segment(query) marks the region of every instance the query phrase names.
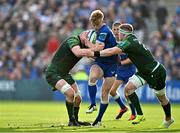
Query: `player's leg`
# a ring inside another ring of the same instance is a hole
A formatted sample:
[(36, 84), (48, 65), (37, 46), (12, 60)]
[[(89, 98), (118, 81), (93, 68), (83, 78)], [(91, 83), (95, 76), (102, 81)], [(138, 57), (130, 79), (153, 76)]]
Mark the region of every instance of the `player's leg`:
[(166, 95), (166, 87), (165, 83), (166, 77), (166, 72), (165, 68), (161, 65), (157, 68), (157, 70), (153, 72), (150, 78), (150, 80), (149, 80), (151, 84), (150, 85), (153, 89), (154, 87), (154, 91), (159, 101), (162, 106), (165, 116), (165, 120), (163, 122), (162, 127), (167, 128), (174, 122), (174, 120), (171, 116), (171, 107), (170, 102)]
[(136, 113), (134, 105), (132, 104), (128, 97), (124, 96), (126, 97), (127, 104), (128, 103), (131, 110), (131, 115), (129, 119), (127, 120), (129, 121), (134, 120), (136, 117)]
[(117, 91), (120, 85), (122, 85), (124, 81), (116, 79), (113, 84), (111, 89), (110, 94), (114, 99), (120, 107), (121, 108), (117, 116), (116, 115), (116, 119), (117, 119), (121, 118), (124, 113), (127, 112), (128, 109), (122, 101), (118, 92)]
[(165, 119), (162, 124), (161, 127), (164, 128), (168, 128), (174, 121), (174, 120), (171, 115), (171, 107), (170, 102), (166, 95), (165, 94), (165, 88), (159, 91), (156, 91), (156, 95), (158, 99), (162, 106), (163, 110), (165, 114)]
[(89, 126), (92, 125), (88, 122), (85, 122), (79, 121), (79, 116), (78, 118), (80, 107), (80, 105), (82, 100), (80, 91), (77, 84), (76, 83), (76, 82), (71, 85), (71, 86), (75, 92), (75, 96), (74, 109), (74, 115), (76, 120), (78, 124), (85, 126)]
[(57, 90), (61, 90), (59, 91), (66, 96), (66, 106), (69, 118), (69, 121), (68, 126), (79, 126), (79, 125), (76, 121), (74, 115), (74, 108), (75, 96), (75, 92), (73, 88), (63, 79), (59, 80), (56, 84), (55, 87)]
[(78, 126), (79, 124), (75, 121), (74, 114), (74, 107), (75, 93), (73, 89), (63, 78), (64, 77), (62, 77), (56, 73), (49, 71), (51, 72), (46, 71), (46, 79), (48, 83), (52, 86), (54, 91), (57, 90), (61, 92), (61, 93), (65, 95), (66, 99), (66, 106), (69, 118), (69, 124), (67, 125), (72, 126)]
[[(129, 121), (134, 120), (136, 117), (136, 112), (134, 106), (131, 102), (127, 96), (125, 96), (126, 100), (129, 105), (131, 111), (131, 115), (129, 119), (127, 120)], [(128, 75), (126, 74), (127, 75), (123, 77), (125, 83), (127, 83), (130, 77), (133, 76), (134, 72), (135, 74), (135, 71), (131, 71)]]
[(108, 77), (104, 79), (104, 82), (102, 88), (101, 100), (100, 107), (98, 115), (92, 125), (94, 126), (98, 126), (101, 122), (101, 120), (103, 116), (105, 111), (106, 111), (109, 101), (109, 96), (110, 90), (114, 82), (115, 78), (113, 77)]
[(137, 114), (137, 115), (135, 119), (136, 120), (133, 120), (132, 124), (137, 124), (144, 120), (145, 120), (143, 114), (140, 104), (139, 99), (136, 93), (135, 92), (136, 89), (142, 86), (146, 83), (145, 80), (138, 75), (133, 75), (129, 80), (125, 87), (125, 96), (128, 97), (131, 102), (134, 106), (136, 110)]
[(90, 98), (91, 104), (89, 107), (89, 109), (85, 112), (87, 113), (91, 113), (96, 110), (97, 110), (96, 107), (96, 98), (97, 88), (96, 84), (98, 79), (102, 78), (103, 74), (103, 70), (96, 64), (92, 65), (92, 66), (90, 70), (90, 72), (88, 84), (88, 90)]

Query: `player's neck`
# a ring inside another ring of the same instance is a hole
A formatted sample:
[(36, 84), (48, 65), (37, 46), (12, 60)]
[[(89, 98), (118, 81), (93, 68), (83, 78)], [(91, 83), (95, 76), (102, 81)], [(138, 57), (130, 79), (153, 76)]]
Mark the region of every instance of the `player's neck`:
[(99, 24), (96, 28), (97, 32), (103, 25), (104, 27), (105, 23), (100, 23), (102, 24)]

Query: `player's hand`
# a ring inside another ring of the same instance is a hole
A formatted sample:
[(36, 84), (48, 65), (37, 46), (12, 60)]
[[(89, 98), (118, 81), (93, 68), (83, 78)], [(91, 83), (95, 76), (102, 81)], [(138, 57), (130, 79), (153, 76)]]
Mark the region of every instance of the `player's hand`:
[(80, 35), (83, 40), (85, 41), (87, 39), (88, 31), (83, 31)]
[(121, 64), (121, 59), (119, 58), (117, 58), (117, 61), (120, 66)]
[(85, 56), (90, 57), (94, 57), (94, 52), (89, 49), (87, 49), (87, 55)]

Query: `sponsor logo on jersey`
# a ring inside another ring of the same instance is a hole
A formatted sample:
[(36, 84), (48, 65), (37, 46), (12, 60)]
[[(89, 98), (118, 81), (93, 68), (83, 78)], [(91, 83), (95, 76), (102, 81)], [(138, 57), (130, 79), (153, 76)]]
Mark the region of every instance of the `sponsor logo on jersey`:
[(102, 41), (105, 41), (107, 34), (108, 33), (100, 33), (98, 39)]

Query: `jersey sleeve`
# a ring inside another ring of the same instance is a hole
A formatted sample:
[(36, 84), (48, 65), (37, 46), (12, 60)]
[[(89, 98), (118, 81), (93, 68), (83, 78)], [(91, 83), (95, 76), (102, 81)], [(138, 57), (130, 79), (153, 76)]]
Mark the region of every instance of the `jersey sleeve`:
[(108, 33), (104, 32), (101, 32), (97, 38), (97, 40), (96, 41), (100, 43), (105, 43), (105, 41), (107, 37)]
[(68, 43), (69, 48), (71, 49), (75, 46), (79, 45), (80, 41), (79, 42), (78, 38), (73, 37), (69, 39), (67, 43)]
[(121, 42), (117, 44), (117, 48), (118, 46), (123, 52), (127, 52), (128, 50), (131, 46), (130, 42), (126, 40), (126, 41)]

